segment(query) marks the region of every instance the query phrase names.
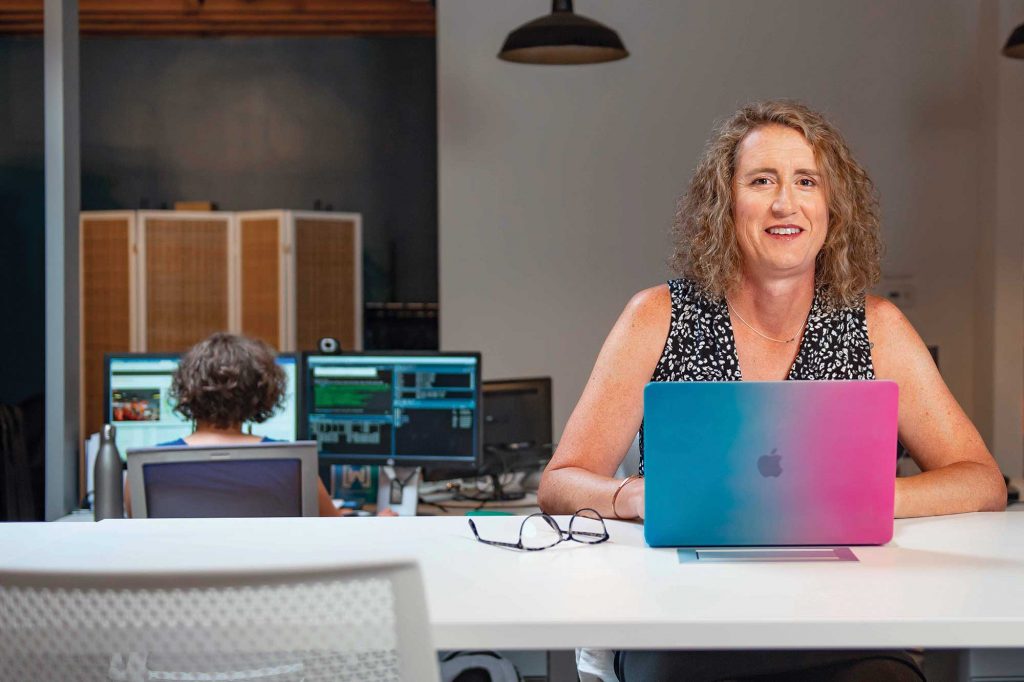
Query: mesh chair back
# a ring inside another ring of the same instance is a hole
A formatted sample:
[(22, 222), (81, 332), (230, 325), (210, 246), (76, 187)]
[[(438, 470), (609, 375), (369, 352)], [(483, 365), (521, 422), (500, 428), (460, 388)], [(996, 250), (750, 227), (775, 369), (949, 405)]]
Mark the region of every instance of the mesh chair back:
[(313, 569), (151, 574), (106, 573), (102, 574), (0, 573), (0, 679), (9, 682), (50, 679), (141, 681), (146, 680), (257, 680), (261, 682), (437, 680), (437, 664), (429, 633), (423, 589), (417, 565), (411, 561)]

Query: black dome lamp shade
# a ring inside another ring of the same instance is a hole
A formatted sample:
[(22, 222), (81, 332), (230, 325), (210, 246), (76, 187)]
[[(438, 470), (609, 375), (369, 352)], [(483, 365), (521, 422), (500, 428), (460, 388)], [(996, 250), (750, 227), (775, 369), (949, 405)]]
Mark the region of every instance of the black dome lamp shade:
[(1002, 51), (1003, 56), (1014, 58), (1024, 59), (1024, 24), (1021, 24), (1013, 31)]
[(539, 64), (584, 64), (606, 62), (625, 58), (629, 54), (615, 30), (593, 20), (574, 13), (571, 0), (553, 0), (551, 14), (526, 23), (512, 31), (506, 39), (498, 55), (500, 59), (513, 62)]

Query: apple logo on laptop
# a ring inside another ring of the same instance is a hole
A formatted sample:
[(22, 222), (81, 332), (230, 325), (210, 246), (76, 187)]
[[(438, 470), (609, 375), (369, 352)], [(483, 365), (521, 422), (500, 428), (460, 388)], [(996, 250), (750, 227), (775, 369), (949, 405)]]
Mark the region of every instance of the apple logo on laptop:
[(760, 474), (764, 477), (779, 477), (782, 472), (781, 463), (781, 455), (776, 454), (778, 448), (773, 448), (770, 454), (759, 457), (757, 461), (757, 466)]

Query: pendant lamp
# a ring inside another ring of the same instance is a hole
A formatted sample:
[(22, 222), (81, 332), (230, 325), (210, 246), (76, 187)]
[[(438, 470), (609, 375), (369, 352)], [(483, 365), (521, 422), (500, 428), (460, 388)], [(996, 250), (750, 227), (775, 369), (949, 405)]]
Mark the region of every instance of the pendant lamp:
[(1002, 51), (1003, 56), (1014, 58), (1024, 59), (1024, 24), (1021, 24), (1013, 31)]
[(586, 64), (612, 61), (625, 58), (629, 55), (616, 31), (591, 19), (574, 13), (572, 0), (553, 0), (551, 14), (526, 23), (512, 31), (507, 37), (498, 55), (500, 59), (512, 62), (538, 64)]

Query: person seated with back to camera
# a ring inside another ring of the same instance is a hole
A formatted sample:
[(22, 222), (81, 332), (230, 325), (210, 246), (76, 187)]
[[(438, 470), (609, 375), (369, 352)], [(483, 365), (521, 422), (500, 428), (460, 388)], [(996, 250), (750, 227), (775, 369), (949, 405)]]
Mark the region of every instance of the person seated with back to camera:
[[(172, 378), (170, 397), (178, 413), (195, 424), (193, 433), (184, 438), (160, 444), (160, 446), (206, 446), (250, 444), (275, 441), (269, 438), (244, 433), (241, 426), (246, 423), (263, 423), (281, 407), (286, 392), (286, 375), (276, 362), (274, 350), (265, 342), (240, 335), (217, 332), (191, 347), (183, 356)], [(335, 506), (322, 481), (318, 480), (318, 508), (320, 516), (343, 516)], [(130, 490), (125, 486), (125, 505), (131, 517)]]
[[(866, 294), (880, 277), (880, 226), (873, 184), (835, 127), (820, 114), (797, 102), (778, 100), (748, 104), (725, 121), (710, 138), (676, 216), (674, 267), (682, 277), (635, 294), (605, 341), (588, 382), (541, 481), (538, 498), (544, 512), (568, 515), (588, 506), (611, 518), (642, 520), (645, 511), (643, 469), (643, 389), (648, 382), (681, 381), (880, 379), (898, 383), (898, 436), (923, 473), (895, 480), (895, 516), (907, 517), (1005, 509), (1006, 489), (1000, 472), (981, 437), (946, 386), (923, 342), (904, 315), (890, 301)], [(806, 651), (720, 652), (620, 651), (614, 657), (615, 672), (594, 669), (599, 679), (642, 680), (915, 680), (924, 678), (914, 660), (903, 651)], [(641, 455), (639, 475), (616, 480), (615, 473), (638, 431)]]

